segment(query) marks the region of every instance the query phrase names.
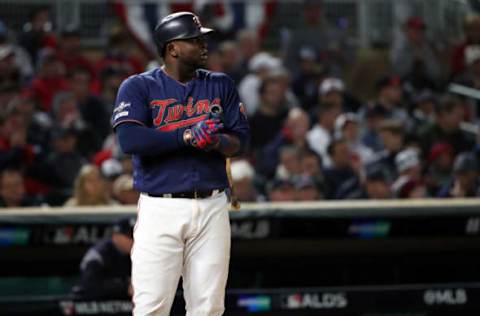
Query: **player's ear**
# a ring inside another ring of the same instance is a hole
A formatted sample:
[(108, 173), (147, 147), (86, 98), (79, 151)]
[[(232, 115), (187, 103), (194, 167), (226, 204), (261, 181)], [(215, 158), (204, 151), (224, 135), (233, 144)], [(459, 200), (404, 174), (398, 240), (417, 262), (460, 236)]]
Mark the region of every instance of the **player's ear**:
[(174, 42), (171, 42), (167, 44), (166, 51), (167, 54), (173, 57), (177, 57), (178, 55), (178, 49)]

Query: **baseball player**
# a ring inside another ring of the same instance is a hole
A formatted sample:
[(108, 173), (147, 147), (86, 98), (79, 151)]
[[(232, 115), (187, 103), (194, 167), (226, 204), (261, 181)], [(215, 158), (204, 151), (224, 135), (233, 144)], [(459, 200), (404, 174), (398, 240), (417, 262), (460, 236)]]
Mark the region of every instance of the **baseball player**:
[(133, 155), (134, 175), (134, 187), (141, 192), (138, 204), (138, 217), (134, 235), (134, 245), (131, 254), (134, 316), (149, 315), (165, 316), (169, 314), (180, 276), (182, 278), (187, 315), (204, 316), (222, 315), (224, 308), (224, 296), (228, 270), (230, 247), (230, 231), (226, 190), (228, 186), (225, 164), (226, 157), (238, 155), (244, 151), (249, 139), (249, 129), (247, 119), (233, 82), (227, 75), (201, 69), (206, 63), (208, 53), (204, 35), (214, 31), (202, 26), (197, 16), (189, 12), (178, 12), (163, 18), (155, 28), (155, 38), (158, 50), (165, 63), (162, 67), (127, 78), (120, 86), (112, 119), (119, 143), (124, 152)]

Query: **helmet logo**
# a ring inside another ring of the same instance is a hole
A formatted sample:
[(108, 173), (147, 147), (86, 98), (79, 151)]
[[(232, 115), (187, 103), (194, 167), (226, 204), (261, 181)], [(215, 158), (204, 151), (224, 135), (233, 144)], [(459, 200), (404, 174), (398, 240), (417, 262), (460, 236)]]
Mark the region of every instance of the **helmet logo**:
[(194, 22), (197, 26), (199, 28), (203, 27), (202, 26), (199, 19), (195, 14), (192, 18)]

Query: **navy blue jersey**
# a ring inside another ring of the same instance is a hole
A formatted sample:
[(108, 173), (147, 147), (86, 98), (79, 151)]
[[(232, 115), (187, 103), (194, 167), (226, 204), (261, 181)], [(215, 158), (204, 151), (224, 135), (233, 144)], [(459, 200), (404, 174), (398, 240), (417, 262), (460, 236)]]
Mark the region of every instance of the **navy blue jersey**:
[[(172, 78), (161, 69), (158, 68), (147, 72), (129, 77), (120, 86), (112, 119), (113, 128), (124, 122), (133, 122), (156, 130), (160, 133), (173, 131), (191, 126), (205, 119), (209, 116), (210, 105), (217, 104), (222, 107), (224, 128), (221, 132), (233, 134), (237, 136), (243, 144), (248, 143), (249, 133), (248, 122), (241, 102), (233, 82), (227, 75), (203, 70), (197, 70), (197, 77), (184, 84)], [(229, 187), (225, 167), (225, 157), (221, 153), (214, 151), (207, 152), (190, 147), (183, 147), (176, 150), (156, 155), (133, 155), (134, 177), (134, 185), (137, 190), (154, 194), (172, 193), (196, 190), (206, 190), (224, 188)]]

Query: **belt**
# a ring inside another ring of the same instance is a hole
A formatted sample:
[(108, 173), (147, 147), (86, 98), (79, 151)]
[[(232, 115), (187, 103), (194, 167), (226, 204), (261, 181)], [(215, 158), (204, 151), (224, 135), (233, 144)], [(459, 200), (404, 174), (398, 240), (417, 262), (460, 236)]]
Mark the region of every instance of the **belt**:
[(222, 189), (204, 190), (201, 191), (197, 190), (184, 192), (170, 193), (157, 194), (147, 193), (142, 193), (150, 197), (172, 198), (187, 198), (191, 199), (196, 198), (207, 198), (222, 192), (224, 191), (223, 187)]

